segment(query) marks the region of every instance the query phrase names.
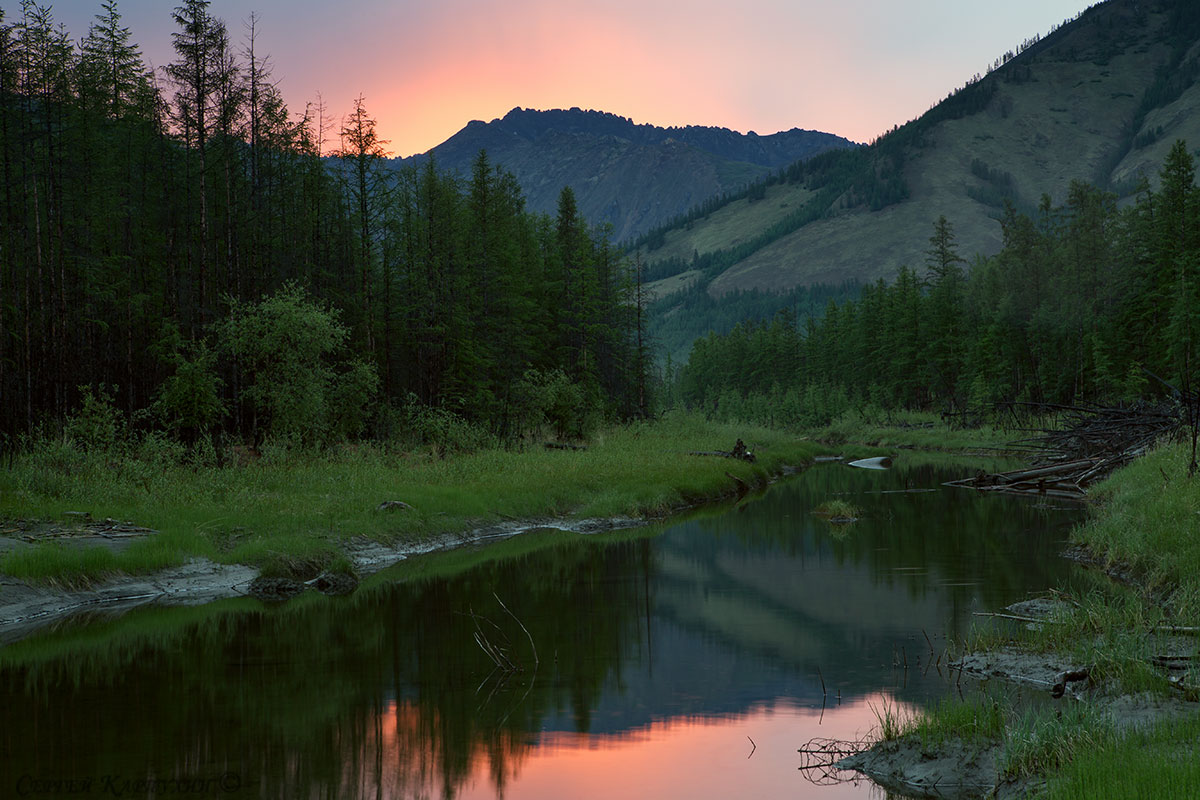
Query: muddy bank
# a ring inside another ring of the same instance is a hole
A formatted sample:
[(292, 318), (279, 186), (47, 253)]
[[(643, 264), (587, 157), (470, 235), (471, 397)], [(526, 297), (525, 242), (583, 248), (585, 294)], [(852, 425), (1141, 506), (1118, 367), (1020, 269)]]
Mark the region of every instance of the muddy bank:
[[(1040, 777), (1013, 779), (1003, 775), (1004, 748), (1002, 742), (968, 743), (962, 740), (951, 740), (934, 747), (924, 747), (916, 737), (908, 736), (898, 740), (879, 742), (865, 750), (837, 761), (836, 768), (861, 773), (889, 791), (910, 797), (970, 800), (985, 798), (1004, 800), (1034, 796), (1046, 782)], [(1118, 734), (1168, 720), (1200, 715), (1200, 704), (1173, 698), (1162, 698), (1147, 692), (1138, 694), (1093, 697), (1086, 701), (1097, 704)], [(1023, 669), (1036, 668), (1035, 664), (1026, 664)]]
[[(889, 741), (881, 741), (834, 763), (835, 768), (861, 773), (888, 790), (913, 797), (960, 798), (1017, 798), (1035, 796), (1045, 781), (1039, 777), (1016, 779), (1005, 776), (1003, 741), (968, 742), (954, 737), (936, 746), (924, 747), (918, 738), (912, 735)], [(1075, 663), (1058, 654), (1030, 652), (1014, 647), (999, 647), (967, 654), (951, 666), (963, 677), (985, 683), (993, 680), (1046, 692), (1055, 704), (1088, 703), (1118, 735), (1173, 719), (1200, 716), (1200, 704), (1179, 696), (1163, 697), (1152, 693), (1118, 694), (1093, 680), (1090, 665)], [(1052, 614), (1062, 601), (1043, 598), (1010, 605), (1001, 616), (1033, 626)], [(1188, 639), (1169, 643), (1189, 653), (1194, 646)]]
[(1024, 798), (1035, 785), (1029, 781), (1007, 782), (1000, 780), (1000, 745), (970, 745), (960, 741), (947, 743), (936, 748), (926, 748), (916, 741), (906, 739), (879, 743), (869, 749), (836, 762), (840, 769), (859, 771), (888, 791), (911, 797), (945, 798), (949, 800), (965, 800), (984, 797), (1005, 798)]
[[(43, 628), (68, 619), (86, 615), (120, 615), (135, 608), (151, 604), (190, 606), (238, 596), (266, 597), (256, 568), (242, 564), (220, 564), (205, 558), (193, 558), (185, 564), (149, 575), (117, 576), (82, 590), (36, 585), (0, 574), (0, 646), (19, 640)], [(364, 539), (350, 540), (343, 549), (359, 578), (366, 577), (411, 557), (467, 545), (496, 541), (534, 530), (551, 529), (583, 534), (630, 528), (646, 524), (649, 520), (625, 518), (569, 520), (551, 519), (506, 522), (419, 543), (390, 546)], [(137, 538), (155, 535), (154, 531), (118, 523), (123, 529), (118, 536), (104, 531), (113, 525), (107, 521), (68, 528), (57, 528), (31, 523), (25, 526), (29, 535), (0, 537), (0, 551), (33, 546), (33, 540), (58, 540), (68, 546), (99, 546), (121, 550)], [(318, 579), (298, 584), (299, 589), (320, 588)], [(346, 585), (334, 582), (333, 593), (345, 593)], [(274, 598), (285, 599), (290, 591), (276, 591)]]

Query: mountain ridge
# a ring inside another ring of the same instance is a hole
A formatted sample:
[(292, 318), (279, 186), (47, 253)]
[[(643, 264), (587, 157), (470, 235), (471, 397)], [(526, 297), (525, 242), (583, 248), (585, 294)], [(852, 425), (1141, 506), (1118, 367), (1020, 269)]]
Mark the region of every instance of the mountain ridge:
[(604, 111), (573, 109), (531, 110), (517, 107), (491, 122), (473, 120), (444, 142), (425, 153), (391, 162), (394, 166), (424, 163), (432, 157), (440, 167), (467, 175), (480, 150), (486, 150), (491, 162), (515, 174), (531, 210), (554, 214), (562, 187), (572, 186), (580, 211), (592, 224), (611, 224), (613, 241), (627, 241), (682, 214), (710, 198), (736, 192), (774, 170), (829, 150), (858, 147), (852, 141), (832, 134), (795, 128), (767, 135), (710, 126), (659, 127)]

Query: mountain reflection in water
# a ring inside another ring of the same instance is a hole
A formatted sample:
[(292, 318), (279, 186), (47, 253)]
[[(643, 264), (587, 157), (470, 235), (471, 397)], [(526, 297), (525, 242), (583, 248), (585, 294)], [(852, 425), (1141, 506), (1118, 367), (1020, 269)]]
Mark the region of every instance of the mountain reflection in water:
[[(965, 634), (975, 611), (992, 610), (1063, 581), (1070, 567), (1056, 556), (1077, 511), (1043, 507), (1027, 498), (986, 497), (954, 488), (915, 493), (972, 470), (907, 466), (902, 458), (887, 472), (818, 466), (739, 507), (710, 511), (662, 527), (598, 536), (543, 532), (491, 546), (488, 561), (467, 550), (414, 559), (378, 577), (349, 598), (304, 597), (276, 609), (241, 600), (203, 609), (149, 609), (112, 621), (70, 627), (0, 649), (0, 682), (7, 699), (0, 741), (0, 780), (121, 775), (191, 780), (231, 774), (239, 779), (221, 797), (643, 797), (868, 796), (879, 791), (866, 782), (825, 787), (804, 782), (796, 750), (815, 737), (856, 739), (876, 724), (875, 709), (911, 710), (951, 692), (942, 657), (948, 638)], [(833, 498), (847, 499), (862, 511), (859, 522), (836, 529), (811, 511)]]

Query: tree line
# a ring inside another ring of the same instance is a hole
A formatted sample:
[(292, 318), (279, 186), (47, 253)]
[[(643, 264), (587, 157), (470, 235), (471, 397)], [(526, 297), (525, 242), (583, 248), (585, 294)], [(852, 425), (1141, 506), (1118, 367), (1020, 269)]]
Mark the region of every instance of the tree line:
[(297, 116), (289, 112), (271, 76), (273, 66), (258, 46), (259, 20), (251, 15), (244, 41), (235, 43), (206, 0), (185, 0), (172, 11), (174, 61), (156, 73), (147, 68), (113, 0), (105, 0), (87, 34), (76, 44), (47, 7), (23, 0), (15, 20), (0, 19), (0, 433), (11, 436), (60, 423), (88, 404), (109, 405), (132, 424), (170, 428), (186, 439), (220, 431), (253, 439), (276, 435), (313, 440), (390, 428), (394, 408), (432, 407), (507, 438), (550, 418), (564, 434), (578, 433), (592, 420), (645, 413), (648, 363), (636, 269), (579, 215), (570, 189), (563, 190), (556, 216), (529, 214), (515, 179), (480, 153), (469, 176), (445, 173), (434, 164), (393, 169), (363, 97), (337, 125), (319, 99)]
[(1173, 146), (1162, 167), (1157, 191), (1143, 183), (1135, 204), (1119, 209), (1115, 195), (1082, 182), (1072, 183), (1062, 206), (1044, 195), (1035, 214), (1022, 214), (1008, 202), (1002, 215), (1003, 249), (970, 265), (957, 251), (951, 223), (943, 217), (935, 223), (923, 271), (903, 267), (893, 281), (866, 285), (857, 301), (828, 303), (823, 317), (802, 322), (786, 311), (768, 322), (744, 323), (725, 335), (712, 334), (697, 341), (677, 381), (681, 399), (721, 417), (801, 424), (822, 424), (851, 406), (868, 404), (893, 408), (957, 410), (999, 403), (1128, 402), (1147, 395), (1195, 390), (1200, 329), (1200, 193), (1195, 184), (1195, 160), (1181, 140)]

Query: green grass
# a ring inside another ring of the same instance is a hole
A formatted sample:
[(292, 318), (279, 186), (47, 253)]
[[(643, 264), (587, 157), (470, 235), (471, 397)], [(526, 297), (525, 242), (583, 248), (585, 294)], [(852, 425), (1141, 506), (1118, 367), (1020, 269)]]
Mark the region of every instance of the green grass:
[(1163, 723), (1152, 728), (1133, 732), (1119, 739), (1107, 739), (1094, 746), (1079, 749), (1072, 760), (1050, 778), (1042, 800), (1123, 800), (1192, 797), (1200, 786), (1200, 760), (1196, 744), (1200, 739), (1200, 717)]
[(1076, 540), (1113, 561), (1127, 563), (1140, 573), (1150, 589), (1173, 593), (1172, 601), (1179, 613), (1195, 618), (1200, 611), (1196, 602), (1200, 594), (1200, 476), (1189, 478), (1190, 446), (1180, 443), (1162, 446), (1115, 473), (1095, 489), (1094, 494), (1103, 504), (1101, 511), (1076, 532)]
[[(13, 468), (0, 474), (0, 518), (54, 520), (68, 511), (89, 511), (94, 519), (128, 520), (161, 532), (119, 554), (67, 549), (56, 544), (9, 554), (0, 561), (0, 571), (34, 580), (91, 581), (113, 572), (145, 573), (201, 555), (226, 563), (247, 563), (285, 574), (297, 565), (325, 566), (336, 561), (342, 542), (359, 535), (391, 543), (413, 543), (506, 520), (551, 517), (655, 516), (735, 492), (737, 486), (727, 473), (751, 485), (763, 485), (784, 466), (806, 464), (821, 448), (787, 434), (748, 426), (713, 424), (697, 416), (678, 414), (659, 421), (610, 429), (596, 436), (585, 451), (530, 448), (525, 451), (488, 450), (441, 459), (425, 453), (396, 453), (366, 444), (322, 454), (274, 453), (245, 468), (196, 466), (156, 453), (88, 454), (60, 442), (45, 443), (17, 457)], [(741, 437), (759, 457), (756, 464), (687, 453), (728, 449)], [(403, 500), (413, 509), (381, 512), (375, 509), (384, 500)]]
[(881, 448), (899, 448), (949, 452), (988, 450), (1005, 450), (1013, 440), (1026, 435), (989, 425), (972, 428), (955, 427), (948, 424), (937, 414), (927, 412), (866, 410), (846, 412), (824, 429), (813, 432), (816, 438), (833, 446), (855, 444)]
[(1002, 704), (985, 696), (966, 701), (943, 699), (917, 714), (904, 725), (902, 735), (917, 737), (925, 748), (938, 747), (952, 740), (960, 740), (972, 744), (999, 742), (1004, 734), (1005, 714)]
[(1070, 703), (1041, 707), (1016, 714), (1008, 703), (983, 694), (968, 700), (945, 699), (907, 719), (899, 719), (889, 708), (875, 709), (883, 740), (913, 739), (920, 742), (923, 751), (938, 749), (952, 742), (975, 746), (1000, 746), (999, 764), (1001, 773), (1007, 778), (1018, 779), (1047, 774), (1062, 768), (1083, 753), (1115, 744), (1117, 739), (1111, 720), (1093, 705), (1085, 703)]
[(30, 549), (17, 551), (6, 556), (1, 563), (4, 571), (38, 583), (49, 583), (62, 585), (66, 588), (81, 588), (96, 579), (119, 572), (118, 556), (103, 547), (68, 548), (55, 544), (39, 544)]
[(1069, 703), (1055, 708), (1028, 712), (1005, 729), (1001, 770), (1009, 778), (1022, 778), (1049, 774), (1065, 766), (1082, 754), (1114, 743), (1116, 736), (1111, 721), (1089, 703)]
[(1079, 597), (1064, 594), (1068, 602), (1061, 610), (1033, 629), (1003, 620), (983, 622), (974, 625), (962, 648), (968, 653), (1013, 645), (1028, 651), (1055, 654), (1054, 658), (1064, 664), (1089, 665), (1093, 682), (1103, 685), (1108, 691), (1132, 693), (1147, 691), (1163, 694), (1171, 690), (1166, 673), (1152, 665), (1152, 657), (1166, 651), (1168, 635), (1164, 626), (1180, 624), (1161, 607), (1149, 603), (1136, 591), (1119, 585), (1097, 584)]

